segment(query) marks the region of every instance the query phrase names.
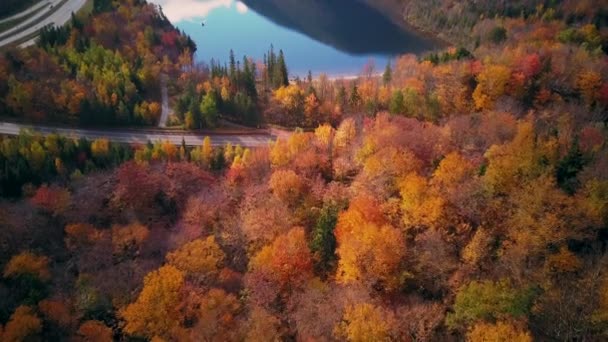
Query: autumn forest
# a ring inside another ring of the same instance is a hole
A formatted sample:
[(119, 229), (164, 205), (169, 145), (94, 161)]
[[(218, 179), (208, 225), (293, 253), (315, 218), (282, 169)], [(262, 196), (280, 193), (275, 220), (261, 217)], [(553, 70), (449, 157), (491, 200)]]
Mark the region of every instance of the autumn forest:
[(228, 60), (197, 63), (192, 54), (205, 51), (170, 23), (160, 8), (143, 0), (94, 0), (91, 14), (73, 17), (65, 27), (44, 29), (36, 46), (0, 51), (0, 118), (4, 121), (95, 127), (155, 127), (161, 115), (161, 87), (166, 77), (173, 110), (172, 124), (182, 130), (212, 130), (228, 123), (242, 127), (276, 129), (282, 133), (263, 147), (214, 144), (213, 133), (197, 147), (160, 140), (142, 144), (120, 144), (104, 138), (90, 140), (30, 131), (0, 138), (0, 341), (598, 341), (608, 339), (608, 4), (604, 1), (437, 1), (385, 0), (404, 11), (402, 20), (447, 42), (442, 49), (423, 55), (402, 55), (385, 65), (365, 64), (357, 78), (334, 78), (311, 71), (306, 78), (289, 74), (289, 57), (277, 46), (269, 46), (261, 61), (227, 50)]

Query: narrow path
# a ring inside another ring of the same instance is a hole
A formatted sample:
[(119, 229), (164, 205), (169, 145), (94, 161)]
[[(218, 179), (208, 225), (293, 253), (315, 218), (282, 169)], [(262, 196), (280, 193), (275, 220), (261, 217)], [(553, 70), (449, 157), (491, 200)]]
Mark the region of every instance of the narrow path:
[(268, 131), (262, 130), (258, 130), (247, 132), (223, 133), (219, 131), (208, 134), (204, 134), (193, 132), (176, 132), (166, 131), (162, 132), (152, 130), (138, 129), (117, 129), (113, 130), (105, 129), (92, 129), (64, 128), (36, 125), (29, 125), (0, 122), (0, 135), (19, 135), (22, 130), (31, 130), (45, 135), (56, 134), (76, 138), (84, 138), (91, 140), (104, 138), (116, 143), (145, 144), (150, 141), (168, 141), (176, 145), (180, 145), (183, 139), (188, 146), (195, 146), (202, 145), (203, 141), (206, 136), (210, 136), (213, 146), (223, 146), (229, 142), (233, 145), (238, 145), (249, 147), (253, 147), (266, 146), (270, 141), (275, 139)]
[(160, 128), (167, 128), (167, 123), (170, 113), (168, 93), (167, 82), (168, 76), (162, 73), (161, 78), (161, 88), (162, 106), (162, 110), (161, 115), (158, 126)]
[(9, 17), (2, 19), (0, 19), (0, 24), (9, 21), (23, 17), (41, 8), (41, 7), (48, 6), (51, 4), (49, 0), (44, 0), (35, 4), (29, 8), (21, 12), (15, 14)]

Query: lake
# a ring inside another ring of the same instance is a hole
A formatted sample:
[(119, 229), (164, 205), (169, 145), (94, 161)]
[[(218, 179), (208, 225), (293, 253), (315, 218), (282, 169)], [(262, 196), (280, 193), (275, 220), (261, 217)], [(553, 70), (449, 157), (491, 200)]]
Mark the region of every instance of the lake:
[(233, 49), (239, 61), (244, 54), (260, 61), (273, 43), (276, 51), (282, 49), (285, 54), (290, 74), (304, 77), (310, 69), (316, 75), (322, 72), (334, 77), (358, 74), (369, 60), (374, 61), (376, 72), (381, 72), (392, 57), (405, 53), (421, 53), (435, 48), (434, 42), (400, 26), (359, 0), (245, 0), (241, 1), (227, 0), (152, 0), (152, 2), (161, 5), (165, 14), (176, 26), (190, 35), (197, 45), (196, 61), (209, 62), (212, 58), (224, 62), (228, 60), (229, 50)]

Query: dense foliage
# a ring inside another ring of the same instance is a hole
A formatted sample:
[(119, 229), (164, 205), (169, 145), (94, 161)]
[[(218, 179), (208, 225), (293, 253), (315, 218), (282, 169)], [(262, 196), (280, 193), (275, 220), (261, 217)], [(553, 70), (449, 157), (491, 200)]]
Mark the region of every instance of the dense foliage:
[(259, 126), (264, 119), (259, 115), (261, 107), (264, 107), (269, 93), (277, 88), (289, 85), (289, 76), (284, 55), (281, 49), (277, 55), (272, 45), (262, 63), (257, 63), (251, 58), (244, 56), (241, 62), (236, 60), (235, 53), (231, 50), (229, 56), (229, 64), (224, 65), (212, 59), (209, 66), (201, 65), (194, 67), (181, 77), (178, 87), (186, 90), (177, 96), (177, 101), (175, 111), (175, 120), (186, 128), (192, 129), (201, 128), (216, 128), (219, 118), (251, 126)]
[(484, 42), (500, 42), (504, 37), (505, 32), (500, 23), (503, 18), (550, 21), (557, 20), (570, 24), (579, 25), (592, 24), (601, 28), (608, 26), (608, 13), (606, 0), (564, 0), (560, 1), (530, 0), (502, 1), (484, 0), (480, 1), (468, 0), (463, 1), (445, 0), (419, 1), (415, 0), (385, 0), (397, 6), (403, 6), (404, 17), (407, 22), (423, 30), (433, 32), (449, 41), (473, 47)]
[(189, 60), (196, 47), (191, 39), (175, 29), (157, 7), (138, 0), (121, 1), (95, 0), (94, 13), (88, 18), (73, 17), (66, 27), (44, 29), (40, 36), (38, 47), (21, 50), (9, 50), (0, 57), (0, 113), (22, 120), (41, 122), (61, 122), (87, 125), (96, 124), (110, 125), (121, 124), (156, 124), (161, 113), (160, 96), (160, 73), (176, 75), (185, 61)]
[[(261, 341), (291, 340), (404, 341), (468, 340), (473, 341), (602, 340), (608, 339), (608, 128), (608, 63), (601, 47), (606, 37), (598, 23), (577, 24), (595, 16), (581, 16), (571, 25), (559, 17), (532, 16), (500, 18), (501, 28), (476, 20), (473, 29), (490, 34), (475, 50), (451, 49), (423, 58), (401, 56), (378, 77), (370, 63), (357, 80), (331, 80), (322, 75), (288, 83), (282, 55), (271, 51), (260, 65), (248, 59), (198, 68), (185, 59), (174, 87), (185, 90), (177, 98), (189, 127), (213, 127), (221, 112), (242, 101), (263, 110), (265, 121), (309, 128), (285, 134), (268, 146), (250, 149), (229, 145), (213, 149), (210, 137), (194, 149), (159, 141), (142, 146), (120, 146), (103, 139), (90, 142), (28, 134), (0, 140), (1, 194), (24, 195), (0, 202), (0, 339), (10, 341), (45, 339), (50, 340)], [(92, 43), (80, 51), (57, 50), (53, 56), (67, 67), (79, 59), (91, 69), (101, 62), (111, 74), (125, 59)], [(246, 123), (246, 111), (234, 110), (224, 115)], [(79, 79), (95, 82), (95, 70), (83, 71)], [(19, 51), (47, 56), (45, 49)], [(104, 13), (112, 17), (128, 6)]]

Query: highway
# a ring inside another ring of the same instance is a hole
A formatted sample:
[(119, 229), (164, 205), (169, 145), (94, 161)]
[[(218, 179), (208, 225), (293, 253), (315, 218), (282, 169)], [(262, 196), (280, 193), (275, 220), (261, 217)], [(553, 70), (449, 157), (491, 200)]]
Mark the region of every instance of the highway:
[(44, 1), (39, 2), (27, 9), (21, 12), (5, 18), (0, 20), (0, 24), (6, 22), (23, 17), (31, 13), (36, 11), (41, 8), (46, 6), (50, 6), (50, 2), (48, 0), (44, 0)]
[(223, 133), (220, 131), (207, 135), (187, 132), (176, 132), (155, 130), (137, 129), (117, 129), (113, 130), (105, 129), (90, 129), (64, 128), (35, 125), (29, 125), (0, 122), (0, 135), (17, 135), (23, 130), (29, 130), (40, 133), (44, 135), (57, 134), (77, 139), (83, 137), (89, 140), (105, 138), (113, 142), (119, 143), (138, 144), (145, 144), (150, 141), (154, 142), (163, 140), (169, 141), (177, 145), (182, 144), (182, 137), (188, 146), (196, 146), (201, 145), (205, 136), (209, 135), (214, 146), (222, 146), (229, 142), (234, 145), (239, 144), (246, 147), (258, 147), (267, 145), (272, 140), (274, 140), (274, 136), (263, 130), (252, 130), (251, 133), (244, 132), (238, 133)]
[[(48, 10), (42, 11), (29, 19), (11, 29), (0, 34), (0, 36), (5, 38), (0, 39), (0, 47), (19, 41), (31, 35), (36, 34), (39, 30), (48, 25), (60, 26), (69, 21), (72, 13), (76, 13), (86, 2), (86, 0), (69, 0), (59, 8), (56, 7), (60, 0), (51, 0), (52, 8), (49, 6)], [(47, 15), (49, 11), (53, 12), (47, 17), (41, 20), (41, 17)], [(31, 45), (35, 40), (31, 40), (24, 44)]]

